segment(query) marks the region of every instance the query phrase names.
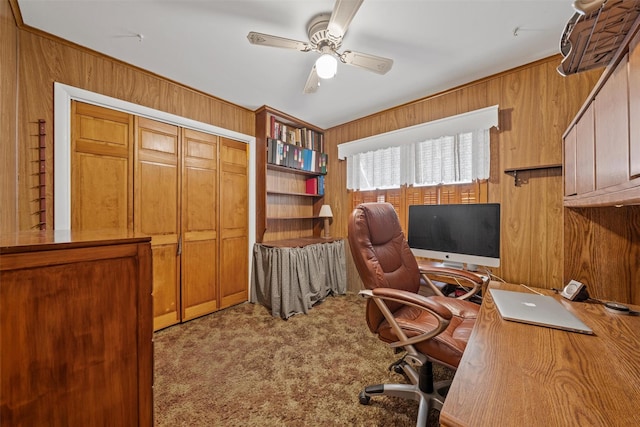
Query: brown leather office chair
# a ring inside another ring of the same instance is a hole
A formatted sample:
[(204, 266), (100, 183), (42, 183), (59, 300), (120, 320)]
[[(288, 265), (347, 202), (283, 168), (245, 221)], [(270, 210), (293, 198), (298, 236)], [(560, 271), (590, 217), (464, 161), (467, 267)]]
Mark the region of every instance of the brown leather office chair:
[(404, 350), (406, 354), (389, 368), (399, 373), (404, 373), (412, 384), (381, 384), (366, 387), (360, 394), (360, 403), (368, 404), (372, 396), (385, 395), (412, 399), (419, 402), (417, 426), (426, 425), (429, 408), (441, 409), (451, 381), (445, 381), (434, 384), (432, 361), (455, 369), (460, 361), (476, 319), (479, 306), (467, 301), (440, 296), (425, 297), (417, 293), (420, 286), (420, 273), (416, 260), (405, 239), (396, 213), (389, 203), (365, 203), (359, 205), (351, 214), (348, 226), (348, 238), (352, 255), (359, 274), (366, 288), (360, 294), (367, 298), (366, 319), (370, 330), (391, 347)]
[(465, 270), (443, 267), (443, 264), (438, 264), (422, 259), (417, 259), (418, 265), (423, 284), (436, 296), (446, 296), (442, 291), (452, 286), (456, 287), (446, 282), (437, 282), (440, 278), (456, 284), (459, 290), (465, 290), (462, 294), (456, 297), (457, 299), (470, 300), (481, 292), (480, 291), (488, 285), (490, 278), (489, 274), (484, 275)]

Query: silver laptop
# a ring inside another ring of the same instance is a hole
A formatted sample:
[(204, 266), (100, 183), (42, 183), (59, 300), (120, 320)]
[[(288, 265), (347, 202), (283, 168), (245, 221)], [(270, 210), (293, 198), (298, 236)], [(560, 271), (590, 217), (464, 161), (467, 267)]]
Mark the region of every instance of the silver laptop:
[(490, 289), (491, 296), (502, 318), (506, 320), (530, 324), (586, 334), (593, 334), (592, 330), (554, 298), (550, 296), (530, 293), (494, 289)]

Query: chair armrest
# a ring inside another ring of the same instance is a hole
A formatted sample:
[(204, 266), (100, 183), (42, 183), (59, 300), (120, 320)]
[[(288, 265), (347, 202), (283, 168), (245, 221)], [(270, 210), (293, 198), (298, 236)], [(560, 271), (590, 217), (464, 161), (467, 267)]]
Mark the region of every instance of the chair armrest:
[[(489, 279), (469, 271), (458, 269), (445, 267), (441, 267), (424, 263), (418, 263), (421, 274), (429, 286), (433, 288), (436, 288), (427, 275), (435, 275), (449, 277), (458, 280), (464, 280), (470, 282), (473, 287), (463, 295), (456, 298), (465, 300), (476, 294), (484, 283), (489, 281)], [(441, 294), (439, 291), (437, 294)]]
[[(433, 338), (443, 332), (448, 327), (449, 322), (453, 315), (449, 309), (436, 301), (418, 294), (402, 290), (390, 288), (376, 288), (369, 290), (362, 290), (359, 294), (366, 298), (372, 298), (400, 340), (389, 345), (393, 348), (411, 345)], [(437, 326), (432, 330), (416, 336), (408, 338), (385, 303), (385, 301), (391, 301), (405, 305), (412, 306), (427, 312), (431, 314), (438, 322)]]
[(419, 264), (420, 273), (427, 274), (434, 274), (457, 278), (470, 281), (479, 285), (483, 285), (484, 281), (482, 277), (476, 274), (466, 270), (457, 269), (444, 267), (432, 266), (421, 264)]

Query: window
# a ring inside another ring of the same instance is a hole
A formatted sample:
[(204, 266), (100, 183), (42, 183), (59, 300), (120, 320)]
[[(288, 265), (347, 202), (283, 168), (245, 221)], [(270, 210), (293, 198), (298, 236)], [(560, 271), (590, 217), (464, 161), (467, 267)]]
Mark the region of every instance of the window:
[(399, 188), (403, 185), (417, 186), (467, 183), (488, 178), (490, 168), (489, 129), (498, 124), (498, 105), (478, 110), (345, 143), (338, 145), (338, 157), (347, 160), (347, 188), (351, 190), (366, 190)]
[(488, 178), (490, 169), (489, 129), (462, 133), (451, 136), (445, 136), (420, 142), (353, 154), (347, 157), (347, 188), (353, 190), (367, 190), (397, 188), (403, 185), (412, 185), (416, 186), (465, 183)]

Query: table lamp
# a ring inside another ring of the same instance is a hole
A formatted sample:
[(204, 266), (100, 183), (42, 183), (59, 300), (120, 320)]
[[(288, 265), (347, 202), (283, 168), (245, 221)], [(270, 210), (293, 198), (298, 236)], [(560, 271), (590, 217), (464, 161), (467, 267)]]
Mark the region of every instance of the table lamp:
[(327, 239), (331, 238), (330, 232), (329, 219), (333, 217), (333, 216), (330, 205), (321, 205), (319, 216), (320, 218), (324, 218), (324, 233), (323, 238)]

